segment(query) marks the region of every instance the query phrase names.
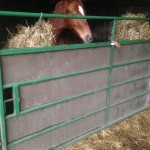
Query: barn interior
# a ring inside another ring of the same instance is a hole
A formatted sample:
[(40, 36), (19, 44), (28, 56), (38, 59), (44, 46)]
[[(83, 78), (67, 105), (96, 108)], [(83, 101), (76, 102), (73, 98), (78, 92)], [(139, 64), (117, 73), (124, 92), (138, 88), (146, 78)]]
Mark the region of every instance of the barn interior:
[[(126, 12), (135, 13), (133, 14), (143, 13), (147, 15), (147, 17), (150, 17), (150, 1), (148, 0), (106, 0), (83, 0), (84, 6), (86, 11), (86, 15), (95, 16), (120, 16), (126, 13)], [(52, 13), (56, 4), (59, 0), (27, 0), (29, 1), (23, 0), (1, 0), (0, 5), (0, 11), (7, 11), (28, 12), (35, 12), (40, 13), (38, 12), (47, 13)], [(19, 24), (24, 25), (32, 25), (38, 20), (37, 18), (23, 17), (12, 17), (0, 16), (0, 49), (4, 48), (6, 42), (10, 35), (10, 33), (15, 33), (17, 32), (17, 28), (15, 27)], [(88, 20), (88, 22), (91, 28), (93, 34), (93, 38), (94, 38), (93, 42), (99, 42), (108, 41), (109, 35), (110, 35), (111, 21), (105, 20)], [(5, 93), (11, 93), (10, 89)], [(8, 97), (4, 99), (8, 99), (12, 97)], [(12, 109), (11, 112), (13, 111)]]
[[(95, 0), (83, 0), (84, 6), (86, 11), (86, 15), (103, 16), (120, 16), (127, 13), (128, 12), (136, 14), (139, 13), (143, 13), (147, 15), (148, 18), (150, 15), (150, 1), (148, 0), (131, 0), (133, 1), (127, 0), (99, 0), (101, 1)], [(33, 12), (52, 13), (56, 4), (59, 0), (27, 0), (29, 1), (23, 0), (1, 0), (0, 10), (3, 11), (10, 11), (29, 12)], [(18, 24), (25, 25), (33, 25), (37, 20), (37, 18), (12, 17), (0, 16), (0, 49), (4, 48), (5, 43), (9, 37), (10, 33), (16, 33), (17, 30), (16, 27)], [(92, 41), (95, 42), (101, 42), (108, 41), (110, 33), (111, 23), (111, 21), (101, 20), (90, 20), (89, 18), (88, 22), (92, 31), (94, 40)]]

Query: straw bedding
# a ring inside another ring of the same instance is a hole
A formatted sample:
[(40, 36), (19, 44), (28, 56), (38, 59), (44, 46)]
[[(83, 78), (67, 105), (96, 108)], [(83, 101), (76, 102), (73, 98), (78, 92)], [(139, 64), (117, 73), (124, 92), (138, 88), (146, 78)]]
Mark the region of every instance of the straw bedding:
[(65, 149), (66, 150), (150, 150), (150, 110), (148, 110), (143, 112), (142, 112), (116, 125), (111, 128), (104, 130), (103, 131), (92, 136), (83, 141), (80, 142)]
[(8, 48), (21, 48), (34, 47), (38, 47), (49, 46), (54, 45), (55, 41), (54, 34), (53, 36), (52, 29), (52, 25), (48, 22), (42, 19), (38, 19), (40, 20), (34, 24), (36, 25), (29, 27), (31, 26), (20, 26), (22, 25), (17, 26), (17, 28), (18, 32), (15, 34), (10, 33), (10, 37), (7, 42), (5, 47)]
[[(149, 21), (141, 20), (118, 20), (116, 24), (116, 40), (133, 40), (140, 39), (149, 40), (150, 38), (150, 25)], [(122, 17), (127, 17), (142, 18), (146, 18), (146, 14), (139, 13), (139, 14), (126, 13), (125, 15), (122, 15)]]

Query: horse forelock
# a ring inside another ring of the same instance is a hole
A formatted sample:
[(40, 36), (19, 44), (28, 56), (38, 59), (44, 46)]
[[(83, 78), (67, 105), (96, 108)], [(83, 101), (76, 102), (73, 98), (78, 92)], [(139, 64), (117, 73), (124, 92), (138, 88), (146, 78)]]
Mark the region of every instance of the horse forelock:
[(66, 0), (62, 0), (60, 1), (56, 4), (55, 9), (53, 13), (61, 14), (65, 14), (67, 8), (67, 4)]
[(76, 0), (77, 8), (78, 6), (78, 11), (83, 15), (85, 15), (84, 4), (83, 6), (82, 0)]
[(56, 4), (55, 9), (53, 13), (61, 14), (65, 14), (67, 9), (70, 4), (74, 3), (78, 5), (78, 8), (80, 5), (83, 9), (83, 5), (82, 0), (62, 0), (60, 1)]

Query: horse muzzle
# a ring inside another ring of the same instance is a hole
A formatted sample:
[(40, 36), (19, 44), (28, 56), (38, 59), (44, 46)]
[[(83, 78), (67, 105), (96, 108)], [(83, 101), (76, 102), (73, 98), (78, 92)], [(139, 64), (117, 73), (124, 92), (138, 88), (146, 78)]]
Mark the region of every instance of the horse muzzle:
[(92, 36), (88, 35), (86, 35), (86, 36), (82, 38), (83, 42), (85, 43), (89, 43), (93, 41), (93, 40)]

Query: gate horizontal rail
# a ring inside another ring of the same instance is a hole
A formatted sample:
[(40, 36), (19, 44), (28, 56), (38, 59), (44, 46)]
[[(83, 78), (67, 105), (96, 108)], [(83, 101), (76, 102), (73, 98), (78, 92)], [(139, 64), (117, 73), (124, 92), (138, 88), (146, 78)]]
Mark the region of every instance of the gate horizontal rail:
[(67, 18), (82, 19), (95, 19), (110, 20), (150, 20), (150, 18), (146, 18), (130, 17), (121, 17), (105, 16), (88, 16), (72, 15), (56, 14), (50, 14), (42, 13), (38, 13), (22, 12), (6, 11), (0, 11), (0, 16), (7, 16), (22, 17), (37, 17), (41, 18), (39, 17), (48, 18)]

